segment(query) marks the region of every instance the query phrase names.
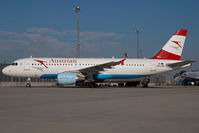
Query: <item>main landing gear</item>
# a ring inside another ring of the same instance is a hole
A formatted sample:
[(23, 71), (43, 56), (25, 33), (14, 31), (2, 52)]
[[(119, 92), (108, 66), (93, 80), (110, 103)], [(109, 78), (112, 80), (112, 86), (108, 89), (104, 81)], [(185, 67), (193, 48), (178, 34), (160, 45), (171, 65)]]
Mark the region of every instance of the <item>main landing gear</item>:
[(26, 88), (27, 87), (31, 87), (31, 78), (27, 78)]
[(96, 88), (97, 86), (95, 82), (90, 82), (90, 83), (89, 87), (92, 88)]
[(150, 83), (150, 78), (148, 77), (140, 81), (134, 82), (126, 82), (126, 85), (124, 86), (129, 87), (136, 87), (147, 88), (148, 86), (149, 81)]
[(85, 82), (78, 82), (77, 81), (76, 86), (83, 87), (96, 88), (97, 86), (96, 82), (93, 82), (87, 81)]

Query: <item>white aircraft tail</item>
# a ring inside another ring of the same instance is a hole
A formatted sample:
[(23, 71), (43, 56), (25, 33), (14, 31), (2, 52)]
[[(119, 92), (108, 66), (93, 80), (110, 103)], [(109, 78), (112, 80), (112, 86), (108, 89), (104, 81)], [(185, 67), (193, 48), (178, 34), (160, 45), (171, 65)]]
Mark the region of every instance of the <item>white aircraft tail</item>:
[(170, 39), (158, 53), (153, 57), (150, 59), (156, 59), (173, 60), (180, 60), (182, 52), (184, 46), (185, 38), (186, 40), (187, 30), (185, 29), (180, 29), (179, 31), (178, 29)]

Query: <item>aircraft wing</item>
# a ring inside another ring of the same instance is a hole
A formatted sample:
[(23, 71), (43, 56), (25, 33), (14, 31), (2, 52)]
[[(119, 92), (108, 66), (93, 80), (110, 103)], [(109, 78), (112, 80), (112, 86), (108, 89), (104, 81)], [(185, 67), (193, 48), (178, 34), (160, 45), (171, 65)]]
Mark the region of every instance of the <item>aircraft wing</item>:
[(196, 61), (194, 60), (184, 60), (186, 61), (182, 61), (180, 62), (167, 64), (168, 67), (176, 69), (182, 67), (187, 67), (185, 66), (190, 65), (194, 62)]
[(199, 72), (198, 71), (196, 72), (186, 72), (182, 75), (186, 78), (191, 79), (199, 79)]
[(94, 66), (85, 68), (78, 70), (79, 72), (83, 74), (89, 76), (87, 75), (99, 74), (100, 71), (104, 71), (104, 69), (112, 68), (114, 66), (121, 64), (123, 65), (125, 60), (127, 59), (123, 59), (123, 60), (115, 62), (111, 61), (113, 62), (110, 62)]

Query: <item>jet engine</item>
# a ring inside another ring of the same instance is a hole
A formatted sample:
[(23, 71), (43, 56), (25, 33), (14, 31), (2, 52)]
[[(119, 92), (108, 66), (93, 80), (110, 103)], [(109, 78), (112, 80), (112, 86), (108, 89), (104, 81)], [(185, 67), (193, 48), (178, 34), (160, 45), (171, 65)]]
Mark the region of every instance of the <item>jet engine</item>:
[(57, 76), (58, 84), (65, 85), (74, 84), (78, 81), (83, 81), (85, 79), (82, 75), (75, 73), (59, 73)]

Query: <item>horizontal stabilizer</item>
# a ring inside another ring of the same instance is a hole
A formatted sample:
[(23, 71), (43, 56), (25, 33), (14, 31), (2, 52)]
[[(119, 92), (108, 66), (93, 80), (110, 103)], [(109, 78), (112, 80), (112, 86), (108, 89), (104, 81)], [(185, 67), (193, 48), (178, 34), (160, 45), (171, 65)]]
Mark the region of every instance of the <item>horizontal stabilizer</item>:
[(185, 65), (190, 65), (194, 62), (196, 61), (194, 60), (185, 60), (187, 61), (183, 61), (175, 63), (167, 64), (167, 66), (175, 69), (176, 67), (176, 69), (182, 67), (187, 66)]

